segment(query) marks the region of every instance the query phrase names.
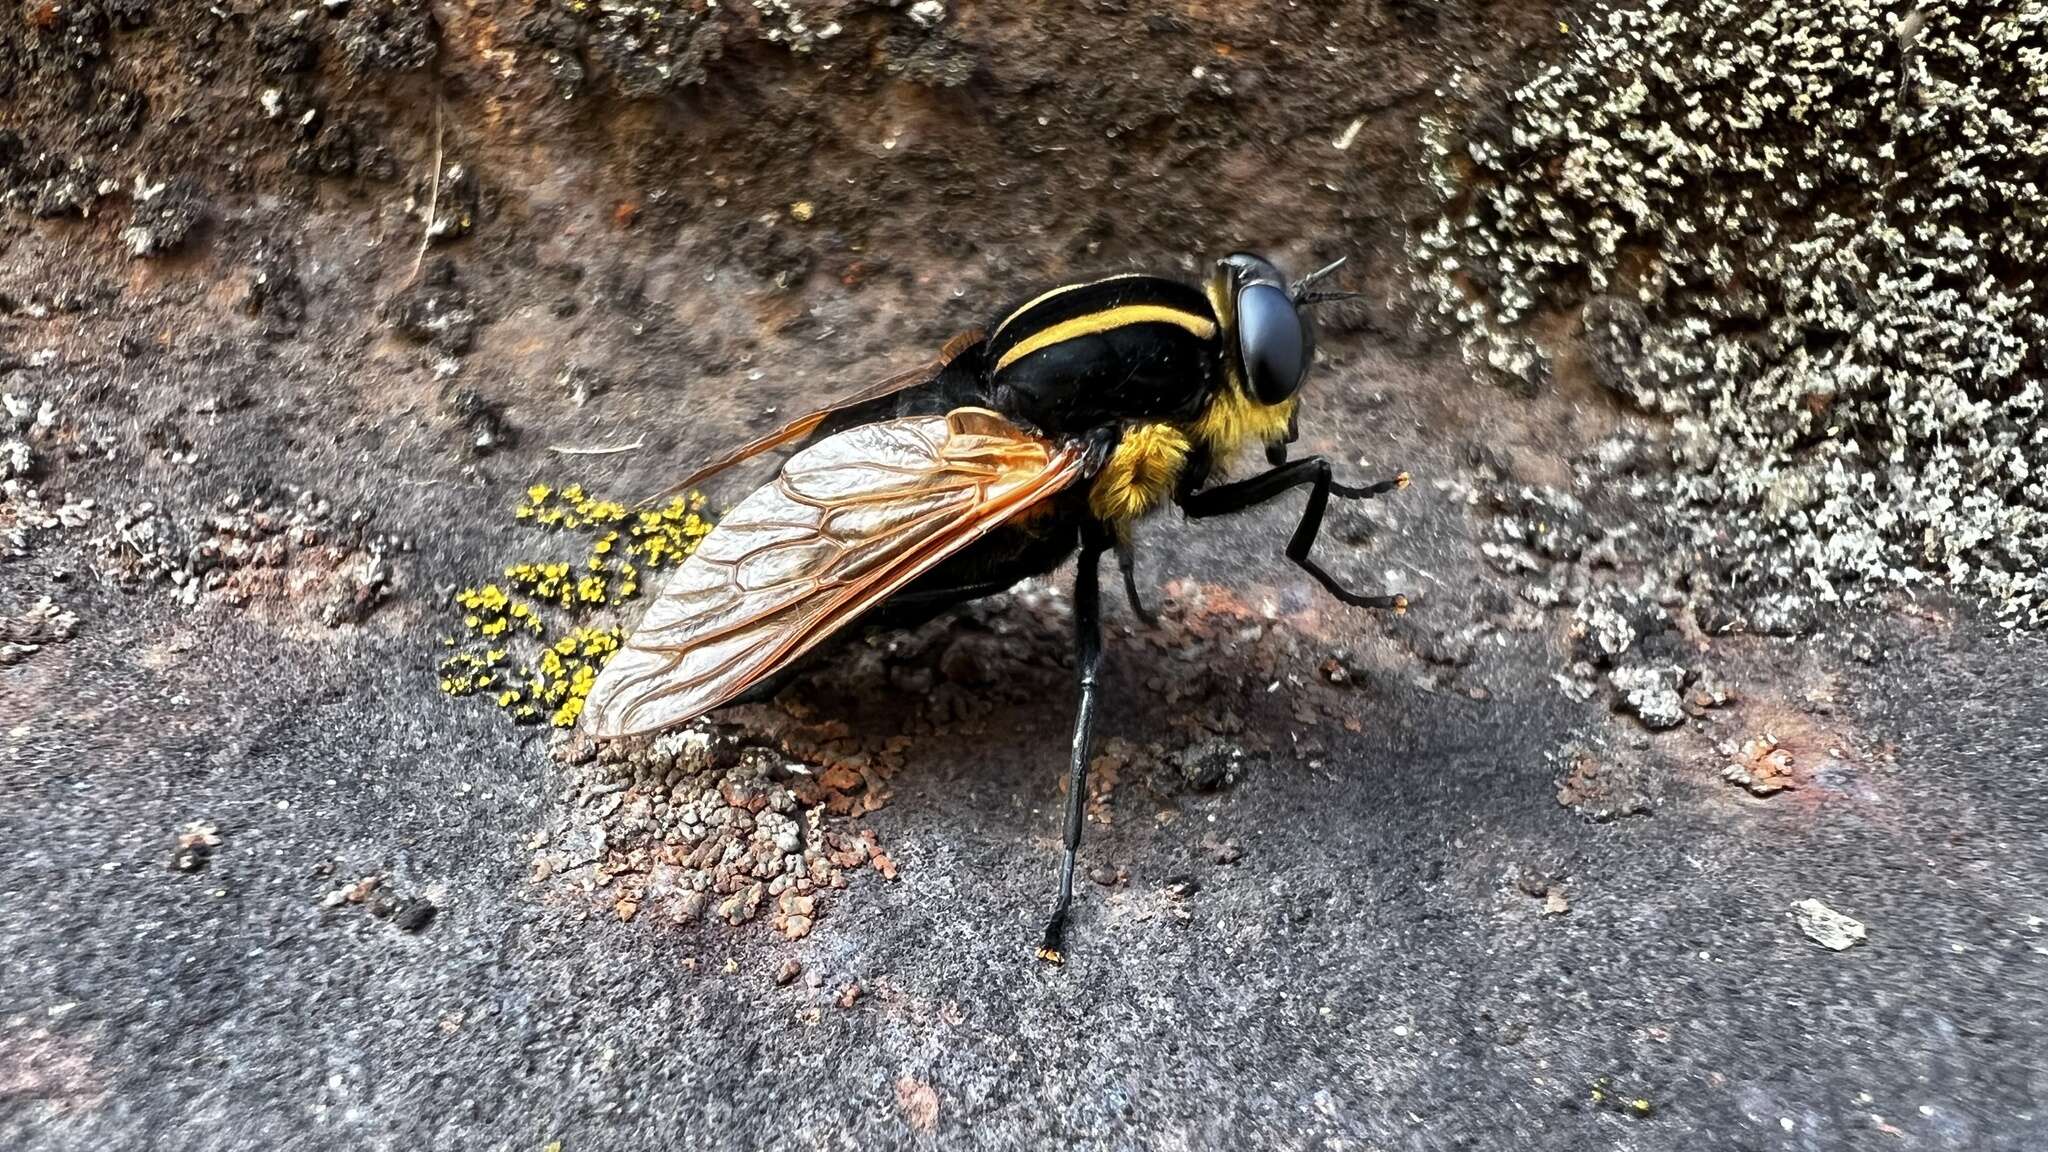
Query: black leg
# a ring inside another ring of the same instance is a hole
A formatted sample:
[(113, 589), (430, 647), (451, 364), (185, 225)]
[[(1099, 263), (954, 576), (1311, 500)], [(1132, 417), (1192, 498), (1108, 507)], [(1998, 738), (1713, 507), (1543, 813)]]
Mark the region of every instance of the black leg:
[(1288, 426), (1283, 440), (1268, 445), (1265, 454), (1270, 465), (1277, 467), (1288, 462), (1288, 447), (1297, 440), (1299, 435), (1298, 421), (1299, 411), (1298, 407), (1289, 416)]
[(1136, 579), (1134, 545), (1127, 539), (1119, 539), (1116, 551), (1127, 601), (1132, 611), (1147, 626), (1155, 626), (1159, 623), (1156, 614), (1144, 604), (1138, 589)]
[(1063, 963), (1062, 936), (1072, 892), (1086, 804), (1087, 777), (1101, 648), (1100, 633), (1098, 560), (1107, 545), (1093, 530), (1084, 537), (1075, 584), (1074, 610), (1078, 696), (1064, 813), (1064, 852), (1059, 877), (1058, 897), (1037, 953), (1040, 959), (1056, 964)]
[(1329, 497), (1333, 494), (1346, 498), (1369, 499), (1407, 485), (1407, 473), (1361, 487), (1344, 486), (1333, 481), (1331, 467), (1324, 457), (1312, 456), (1280, 465), (1263, 474), (1184, 497), (1180, 503), (1188, 518), (1198, 519), (1243, 511), (1302, 485), (1310, 486), (1309, 500), (1286, 551), (1286, 556), (1318, 581), (1340, 601), (1357, 607), (1405, 610), (1406, 598), (1398, 595), (1367, 596), (1346, 590), (1309, 556), (1319, 533)]

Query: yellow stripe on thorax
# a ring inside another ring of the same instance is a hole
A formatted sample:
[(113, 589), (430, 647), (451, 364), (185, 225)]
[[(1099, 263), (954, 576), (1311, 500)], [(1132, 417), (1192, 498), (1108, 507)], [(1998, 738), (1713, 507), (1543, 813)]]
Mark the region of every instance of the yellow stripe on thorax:
[(1017, 360), (1034, 352), (1066, 341), (1136, 324), (1163, 323), (1177, 325), (1203, 341), (1214, 336), (1217, 327), (1211, 319), (1181, 309), (1155, 304), (1134, 304), (1108, 308), (1051, 325), (1021, 340), (998, 360), (994, 370), (999, 372)]
[(1145, 277), (1146, 273), (1135, 272), (1114, 275), (1093, 281), (1058, 286), (1038, 295), (1012, 311), (999, 323), (988, 338), (992, 341), (1000, 336), (1010, 323), (1035, 307), (1051, 299), (1067, 293), (1119, 280)]

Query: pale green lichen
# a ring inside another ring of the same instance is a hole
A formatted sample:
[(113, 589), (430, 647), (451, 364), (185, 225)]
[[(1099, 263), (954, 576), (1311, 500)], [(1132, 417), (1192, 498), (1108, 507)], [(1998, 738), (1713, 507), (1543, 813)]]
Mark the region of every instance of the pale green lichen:
[[(1444, 210), (1415, 244), (1419, 286), (1473, 362), (1534, 385), (1544, 380), (1572, 314), (1579, 311), (1595, 375), (1642, 408), (1676, 418), (1671, 443), (1679, 474), (1667, 493), (1700, 547), (1724, 563), (1731, 578), (1851, 603), (1881, 589), (1936, 581), (1988, 595), (2013, 620), (2048, 623), (2048, 395), (2048, 10), (2045, 0), (1798, 0), (1650, 0), (1580, 26), (1562, 58), (1513, 93), (1504, 119), (1433, 122), (1425, 143)], [(1685, 515), (1686, 507), (1732, 512), (1735, 517)]]
[(656, 509), (639, 510), (589, 495), (577, 484), (560, 489), (535, 484), (515, 509), (514, 517), (554, 532), (574, 534), (586, 543), (578, 561), (517, 562), (504, 567), (501, 578), (458, 590), (453, 603), (461, 612), (461, 634), (443, 637), (443, 647), (455, 650), (439, 664), (440, 690), (454, 697), (486, 696), (518, 722), (546, 721), (563, 729), (574, 725), (599, 671), (624, 640), (622, 629), (583, 623), (590, 612), (639, 598), (644, 574), (682, 563), (712, 527), (702, 512), (705, 498), (693, 492)]

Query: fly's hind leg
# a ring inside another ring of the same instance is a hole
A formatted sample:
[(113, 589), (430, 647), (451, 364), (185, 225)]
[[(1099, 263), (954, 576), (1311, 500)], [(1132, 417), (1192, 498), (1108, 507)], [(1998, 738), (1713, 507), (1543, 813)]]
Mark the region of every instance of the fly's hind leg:
[(1040, 959), (1057, 965), (1064, 962), (1062, 939), (1067, 914), (1070, 905), (1085, 812), (1089, 758), (1101, 653), (1098, 560), (1106, 545), (1093, 530), (1083, 539), (1075, 585), (1074, 608), (1077, 684), (1077, 712), (1074, 726), (1064, 813), (1063, 856), (1059, 874), (1058, 895), (1037, 953)]
[(1407, 603), (1404, 595), (1366, 595), (1346, 589), (1311, 557), (1310, 552), (1320, 532), (1330, 495), (1366, 500), (1406, 486), (1410, 481), (1407, 472), (1361, 487), (1335, 483), (1330, 464), (1323, 456), (1310, 456), (1279, 465), (1260, 475), (1186, 496), (1180, 501), (1186, 515), (1193, 520), (1243, 511), (1299, 486), (1310, 486), (1309, 499), (1285, 554), (1342, 602), (1357, 607), (1404, 611)]

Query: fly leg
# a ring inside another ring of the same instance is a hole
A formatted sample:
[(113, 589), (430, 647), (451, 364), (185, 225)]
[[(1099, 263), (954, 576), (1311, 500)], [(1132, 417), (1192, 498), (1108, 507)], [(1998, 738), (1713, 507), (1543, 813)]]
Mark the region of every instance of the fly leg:
[(1157, 614), (1145, 605), (1137, 587), (1134, 546), (1129, 539), (1119, 539), (1115, 548), (1128, 604), (1134, 615), (1147, 626), (1156, 626), (1158, 622)]
[(1262, 474), (1183, 497), (1180, 502), (1185, 513), (1191, 520), (1240, 512), (1302, 485), (1311, 487), (1307, 505), (1286, 550), (1286, 555), (1343, 603), (1362, 608), (1405, 610), (1406, 597), (1398, 595), (1367, 595), (1349, 591), (1310, 557), (1310, 550), (1317, 539), (1330, 495), (1365, 500), (1408, 485), (1407, 473), (1361, 487), (1336, 484), (1327, 458), (1311, 456), (1279, 465)]
[(1101, 653), (1098, 560), (1107, 545), (1098, 527), (1085, 530), (1075, 585), (1074, 606), (1078, 699), (1064, 812), (1064, 852), (1059, 875), (1058, 896), (1037, 954), (1040, 959), (1055, 964), (1063, 964), (1062, 935), (1070, 903), (1085, 812), (1089, 756)]
[(1289, 416), (1287, 428), (1283, 439), (1267, 445), (1265, 452), (1268, 463), (1276, 468), (1288, 462), (1289, 448), (1299, 437), (1299, 427), (1298, 423), (1299, 411), (1298, 406)]

